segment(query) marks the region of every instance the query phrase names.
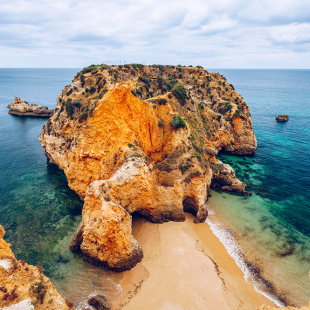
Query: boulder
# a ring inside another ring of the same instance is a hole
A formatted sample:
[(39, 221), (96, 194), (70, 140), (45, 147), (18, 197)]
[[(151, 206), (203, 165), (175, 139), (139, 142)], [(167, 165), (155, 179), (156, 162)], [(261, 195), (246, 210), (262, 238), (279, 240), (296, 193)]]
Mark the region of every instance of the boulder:
[(98, 295), (91, 297), (88, 301), (89, 305), (93, 306), (96, 310), (110, 310), (112, 309), (110, 303), (106, 297), (102, 295)]

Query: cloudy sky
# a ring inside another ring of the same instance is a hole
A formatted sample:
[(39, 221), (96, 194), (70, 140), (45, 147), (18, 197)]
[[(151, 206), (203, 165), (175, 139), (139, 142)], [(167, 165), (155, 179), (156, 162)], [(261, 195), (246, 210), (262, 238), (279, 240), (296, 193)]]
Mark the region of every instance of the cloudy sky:
[(201, 65), (208, 68), (310, 68), (310, 0), (166, 0), (94, 0), (90, 1), (80, 0), (73, 1), (45, 0), (0, 0), (0, 67), (70, 67), (79, 68), (95, 63), (128, 63), (137, 62), (149, 64), (164, 64)]

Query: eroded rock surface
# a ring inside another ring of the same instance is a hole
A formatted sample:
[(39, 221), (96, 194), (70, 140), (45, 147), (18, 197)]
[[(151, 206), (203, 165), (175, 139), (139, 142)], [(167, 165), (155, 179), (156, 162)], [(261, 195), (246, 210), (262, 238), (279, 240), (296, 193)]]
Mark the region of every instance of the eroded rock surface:
[(142, 250), (131, 235), (131, 213), (138, 212), (150, 221), (158, 223), (171, 220), (176, 221), (184, 221), (184, 211), (193, 213), (196, 217), (195, 223), (204, 222), (207, 216), (206, 201), (210, 193), (211, 186), (224, 190), (245, 194), (247, 186), (236, 178), (233, 169), (217, 160), (216, 156), (220, 150), (232, 154), (250, 154), (254, 152), (257, 145), (248, 106), (230, 84), (219, 74), (211, 73), (201, 68), (168, 66), (148, 67), (140, 65), (123, 67), (93, 66), (84, 69), (76, 76), (71, 85), (66, 87), (58, 98), (54, 114), (49, 120), (39, 138), (49, 160), (65, 172), (69, 185), (85, 202), (83, 212), (83, 220), (71, 244), (71, 250), (82, 250), (87, 260), (119, 271), (131, 268), (142, 259)]
[(35, 309), (46, 310), (51, 310), (56, 309), (65, 310), (74, 309), (74, 307), (69, 307), (66, 302), (57, 292), (53, 284), (42, 272), (41, 268), (30, 265), (21, 260), (17, 261), (10, 248), (10, 244), (6, 243), (3, 239), (5, 232), (2, 226), (0, 224), (0, 309), (7, 310), (31, 310)]
[(51, 117), (54, 112), (54, 110), (49, 110), (46, 106), (42, 106), (34, 104), (29, 105), (28, 102), (24, 101), (25, 100), (22, 101), (19, 97), (15, 97), (15, 101), (8, 105), (9, 110), (8, 113), (14, 115), (22, 116), (43, 117)]

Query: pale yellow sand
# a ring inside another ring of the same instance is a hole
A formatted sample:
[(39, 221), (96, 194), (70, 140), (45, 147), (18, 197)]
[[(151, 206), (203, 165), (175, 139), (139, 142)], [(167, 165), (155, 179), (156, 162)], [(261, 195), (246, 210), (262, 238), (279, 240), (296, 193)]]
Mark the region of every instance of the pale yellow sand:
[(121, 283), (123, 291), (120, 298), (112, 302), (113, 309), (143, 310), (147, 309), (154, 310), (208, 309), (213, 310), (229, 309), (252, 310), (256, 309), (263, 304), (274, 305), (273, 303), (255, 291), (253, 287), (245, 282), (242, 272), (217, 238), (206, 223), (198, 224), (193, 223), (194, 217), (187, 213), (186, 221), (181, 223), (171, 222), (160, 224), (152, 224), (141, 219), (136, 221), (134, 225), (134, 235), (143, 248), (144, 256), (143, 261), (131, 270), (124, 273), (124, 279)]

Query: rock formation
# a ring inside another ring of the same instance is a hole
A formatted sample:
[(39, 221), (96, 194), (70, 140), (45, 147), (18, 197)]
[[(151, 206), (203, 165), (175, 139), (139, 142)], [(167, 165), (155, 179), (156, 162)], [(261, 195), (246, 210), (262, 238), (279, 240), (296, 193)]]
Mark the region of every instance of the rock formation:
[(38, 309), (51, 310), (55, 309), (64, 310), (74, 309), (70, 302), (64, 300), (57, 292), (54, 286), (51, 282), (42, 272), (42, 267), (29, 265), (25, 262), (21, 260), (17, 262), (10, 248), (10, 244), (6, 243), (3, 239), (5, 232), (2, 226), (0, 224), (0, 308), (4, 310), (20, 310), (18, 309), (29, 310)]
[(35, 105), (37, 104), (31, 104), (31, 106), (29, 106), (28, 102), (24, 101), (17, 97), (16, 96), (14, 101), (6, 107), (11, 108), (8, 112), (9, 114), (21, 116), (43, 117), (51, 117), (54, 112), (54, 110), (50, 110), (45, 106)]
[(71, 85), (66, 87), (58, 98), (54, 114), (48, 121), (39, 138), (49, 160), (65, 172), (69, 185), (85, 202), (82, 215), (82, 222), (72, 241), (71, 249), (76, 251), (80, 248), (88, 261), (120, 271), (129, 269), (142, 259), (142, 250), (131, 234), (131, 214), (135, 212), (142, 214), (150, 221), (159, 223), (171, 220), (184, 221), (184, 211), (192, 212), (196, 217), (195, 222), (199, 223), (205, 220), (207, 216), (206, 204), (212, 186), (224, 190), (246, 194), (246, 185), (237, 179), (232, 168), (216, 159), (217, 152), (221, 151), (231, 154), (252, 154), (257, 146), (248, 106), (234, 89), (221, 75), (212, 73), (198, 67), (187, 67), (130, 65), (111, 67), (103, 65), (85, 68), (77, 74)]
[(281, 114), (283, 115), (278, 115), (275, 119), (280, 122), (285, 122), (289, 120), (289, 118), (287, 114)]
[(110, 303), (106, 297), (102, 295), (98, 295), (91, 297), (88, 301), (88, 303), (92, 306), (97, 310), (110, 310), (112, 309)]

